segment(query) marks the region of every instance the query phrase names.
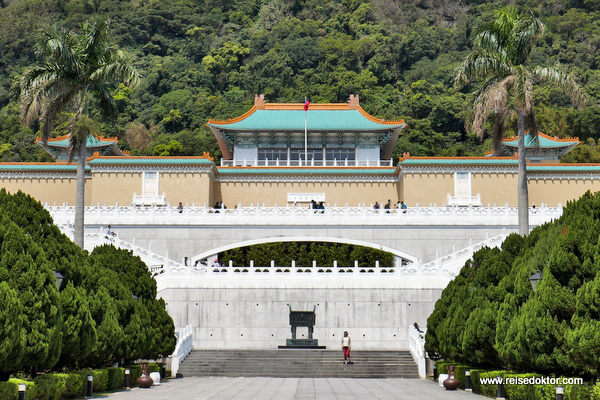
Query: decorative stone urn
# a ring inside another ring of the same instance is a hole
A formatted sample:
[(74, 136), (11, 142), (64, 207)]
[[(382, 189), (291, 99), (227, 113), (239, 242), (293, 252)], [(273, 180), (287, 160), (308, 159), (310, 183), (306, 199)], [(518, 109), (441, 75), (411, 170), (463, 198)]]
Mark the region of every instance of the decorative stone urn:
[(143, 362), (142, 367), (142, 376), (137, 379), (138, 386), (141, 388), (150, 388), (153, 383), (153, 381), (150, 377), (148, 373), (148, 364)]
[(449, 377), (445, 380), (443, 381), (443, 385), (446, 389), (447, 390), (457, 390), (460, 384), (459, 380), (455, 378), (454, 373), (455, 366), (449, 366), (448, 371)]

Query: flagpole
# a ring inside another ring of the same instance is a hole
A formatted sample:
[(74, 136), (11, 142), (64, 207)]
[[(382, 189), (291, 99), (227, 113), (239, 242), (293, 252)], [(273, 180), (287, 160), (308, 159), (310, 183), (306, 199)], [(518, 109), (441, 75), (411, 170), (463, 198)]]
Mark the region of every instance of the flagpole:
[(307, 111), (305, 111), (304, 121), (305, 131), (305, 161), (307, 167), (308, 165), (308, 159), (307, 140)]
[[(307, 138), (307, 109), (306, 105), (304, 109), (305, 111), (304, 119), (305, 137), (305, 165), (308, 166), (308, 157)], [(307, 100), (305, 97), (305, 105)]]

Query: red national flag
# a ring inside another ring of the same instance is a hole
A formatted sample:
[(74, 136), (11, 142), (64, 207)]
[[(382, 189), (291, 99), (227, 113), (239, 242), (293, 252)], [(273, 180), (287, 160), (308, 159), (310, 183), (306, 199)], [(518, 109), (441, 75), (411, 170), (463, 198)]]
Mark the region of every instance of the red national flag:
[(305, 97), (304, 106), (304, 111), (307, 111), (309, 107), (310, 103)]

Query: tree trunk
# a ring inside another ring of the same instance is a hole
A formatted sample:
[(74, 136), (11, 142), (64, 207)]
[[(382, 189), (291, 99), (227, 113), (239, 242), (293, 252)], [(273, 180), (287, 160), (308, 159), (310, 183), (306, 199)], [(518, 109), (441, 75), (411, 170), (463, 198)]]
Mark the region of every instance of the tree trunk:
[(525, 118), (522, 110), (518, 110), (518, 115), (518, 210), (519, 232), (520, 235), (529, 235), (529, 223), (528, 200), (528, 187), (526, 165), (525, 131)]
[(85, 166), (87, 153), (86, 150), (86, 137), (84, 137), (78, 148), (78, 159), (76, 181), (76, 205), (75, 210), (74, 233), (74, 239), (76, 244), (83, 249), (84, 247), (84, 217), (85, 195)]

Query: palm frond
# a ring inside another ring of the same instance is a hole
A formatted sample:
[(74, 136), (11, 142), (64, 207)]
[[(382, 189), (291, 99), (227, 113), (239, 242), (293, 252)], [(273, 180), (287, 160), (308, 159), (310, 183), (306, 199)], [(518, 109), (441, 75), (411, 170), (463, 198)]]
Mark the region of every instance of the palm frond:
[(521, 64), (525, 64), (529, 58), (535, 41), (545, 33), (546, 28), (543, 22), (531, 14), (527, 17), (520, 20), (517, 29), (515, 37), (515, 42), (513, 47), (515, 64), (519, 65)]
[(544, 80), (557, 86), (562, 89), (565, 94), (569, 96), (574, 105), (579, 107), (585, 105), (585, 97), (580, 87), (574, 79), (568, 74), (556, 68), (550, 67), (537, 67), (533, 69), (533, 75), (538, 78)]
[(103, 116), (106, 121), (112, 124), (116, 123), (116, 119), (118, 115), (118, 110), (115, 102), (113, 97), (104, 85), (98, 84), (94, 86), (93, 95), (96, 100), (97, 100)]
[(484, 78), (490, 75), (506, 75), (510, 74), (511, 67), (500, 58), (491, 53), (479, 51), (475, 51), (467, 56), (464, 61), (456, 70), (455, 87), (462, 87), (475, 79)]
[(510, 94), (510, 89), (513, 84), (513, 77), (509, 76), (501, 80), (489, 84), (486, 90), (482, 92), (474, 101), (473, 108), (472, 119), (469, 130), (474, 133), (480, 138), (482, 138), (485, 130), (485, 124), (490, 115), (501, 114), (507, 107)]

